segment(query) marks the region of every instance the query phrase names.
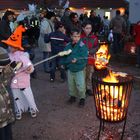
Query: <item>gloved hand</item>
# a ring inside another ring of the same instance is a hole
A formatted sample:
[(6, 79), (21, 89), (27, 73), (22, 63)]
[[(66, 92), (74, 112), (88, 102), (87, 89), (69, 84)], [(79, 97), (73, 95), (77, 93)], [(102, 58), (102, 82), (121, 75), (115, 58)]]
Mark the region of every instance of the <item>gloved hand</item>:
[(14, 61), (10, 64), (10, 68), (11, 66), (15, 72), (16, 71), (19, 70), (22, 66), (23, 65), (22, 62), (18, 62)]

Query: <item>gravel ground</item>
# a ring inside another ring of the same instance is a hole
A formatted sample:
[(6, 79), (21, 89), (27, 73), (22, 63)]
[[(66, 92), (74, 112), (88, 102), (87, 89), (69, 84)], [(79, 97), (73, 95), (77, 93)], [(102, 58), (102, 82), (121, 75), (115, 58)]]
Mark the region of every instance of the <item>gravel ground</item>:
[[(69, 105), (65, 102), (69, 99), (68, 94), (67, 82), (61, 84), (59, 74), (57, 71), (57, 77), (54, 83), (49, 83), (49, 75), (43, 72), (41, 65), (37, 70), (37, 75), (38, 73), (37, 79), (31, 79), (32, 87), (35, 98), (39, 111), (37, 118), (32, 119), (29, 113), (24, 114), (22, 120), (16, 122), (13, 126), (13, 134), (14, 140), (96, 140), (97, 138), (99, 126), (99, 121), (96, 116), (95, 112), (94, 101), (92, 96), (86, 98), (86, 104), (84, 108), (78, 108), (78, 100), (74, 105)], [(135, 79), (134, 86), (132, 93), (131, 100), (129, 107), (129, 109), (124, 140), (140, 140), (140, 84), (139, 79)], [(101, 135), (100, 140), (118, 140), (120, 139), (122, 127), (123, 123), (118, 123), (120, 124), (105, 125), (105, 131)], [(140, 69), (135, 68), (132, 64), (121, 63), (117, 63), (114, 61), (110, 63), (116, 71), (121, 71), (130, 73), (134, 75), (140, 76)], [(40, 59), (40, 54), (39, 56), (35, 59)]]

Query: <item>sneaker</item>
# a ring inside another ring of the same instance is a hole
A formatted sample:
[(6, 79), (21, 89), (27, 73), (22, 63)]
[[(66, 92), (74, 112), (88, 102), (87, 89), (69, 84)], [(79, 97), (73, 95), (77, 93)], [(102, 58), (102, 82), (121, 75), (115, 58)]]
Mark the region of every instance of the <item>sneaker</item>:
[(76, 102), (76, 97), (72, 96), (71, 96), (68, 101), (68, 104), (74, 104), (72, 103)]
[(54, 79), (52, 78), (51, 77), (50, 82), (54, 82)]
[(85, 99), (83, 98), (81, 98), (79, 102), (79, 107), (84, 107), (85, 103)]
[(30, 111), (32, 119), (33, 117), (34, 119), (37, 115), (35, 110), (31, 109)]
[(93, 96), (93, 92), (89, 89), (86, 90), (86, 95), (91, 96)]
[(16, 113), (16, 120), (21, 120), (22, 118), (22, 117), (21, 113)]

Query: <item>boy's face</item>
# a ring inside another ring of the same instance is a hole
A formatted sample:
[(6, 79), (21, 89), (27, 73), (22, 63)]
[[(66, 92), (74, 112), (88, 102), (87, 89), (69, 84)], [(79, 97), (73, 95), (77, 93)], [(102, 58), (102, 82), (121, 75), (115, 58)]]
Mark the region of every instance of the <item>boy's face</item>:
[(88, 35), (91, 33), (92, 29), (92, 25), (88, 24), (86, 26), (82, 28), (85, 34)]
[(66, 31), (63, 25), (62, 27), (58, 29), (60, 31), (64, 33), (65, 35), (65, 31)]
[(73, 32), (71, 36), (72, 42), (73, 44), (77, 43), (80, 39), (80, 37), (81, 33), (74, 32), (74, 34)]

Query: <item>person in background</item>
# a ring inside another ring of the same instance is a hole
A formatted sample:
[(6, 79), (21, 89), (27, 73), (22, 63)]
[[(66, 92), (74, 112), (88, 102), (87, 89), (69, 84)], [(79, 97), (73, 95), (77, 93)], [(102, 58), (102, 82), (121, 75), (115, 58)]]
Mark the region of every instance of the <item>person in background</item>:
[(68, 8), (66, 8), (64, 12), (64, 14), (61, 19), (61, 21), (64, 25), (66, 29), (66, 34), (68, 34), (69, 27), (70, 23), (70, 18), (69, 17), (71, 13), (71, 10)]
[(69, 17), (70, 17), (69, 31), (71, 32), (72, 30), (76, 28), (81, 30), (81, 22), (79, 20), (78, 14), (74, 12), (72, 12)]
[(62, 61), (61, 62), (62, 65), (66, 66), (68, 77), (68, 83), (69, 93), (70, 99), (69, 97), (68, 103), (71, 104), (75, 102), (76, 100), (76, 98), (78, 98), (80, 99), (79, 104), (80, 107), (83, 107), (85, 104), (85, 100), (86, 96), (85, 94), (86, 90), (85, 73), (85, 68), (87, 63), (87, 59), (84, 59), (88, 57), (88, 50), (86, 46), (82, 41), (80, 38), (81, 38), (81, 31), (78, 29), (73, 29), (71, 32), (71, 36), (72, 42), (68, 43), (64, 50), (66, 51), (70, 49), (72, 50), (71, 54), (67, 56), (63, 57)]
[(139, 68), (140, 68), (140, 21), (138, 21), (134, 28), (134, 31), (135, 43), (137, 47), (137, 56), (136, 67)]
[(100, 30), (101, 22), (101, 18), (98, 16), (96, 16), (96, 12), (93, 10), (91, 10), (89, 18), (90, 22), (91, 20), (92, 26), (92, 32), (94, 32), (94, 34), (98, 34), (99, 30)]
[(67, 23), (68, 25), (66, 27), (66, 33), (70, 38), (70, 34), (72, 30), (76, 28), (81, 30), (81, 23), (79, 19), (78, 14), (74, 12), (71, 12), (69, 16), (69, 22)]
[(85, 21), (84, 23), (83, 21), (82, 27), (83, 33), (82, 31), (81, 38), (83, 42), (84, 42), (88, 49), (88, 63), (86, 67), (86, 94), (90, 96), (93, 95), (92, 88), (92, 75), (94, 71), (94, 56), (96, 52), (98, 49), (98, 39), (92, 32), (92, 23), (89, 21)]
[(1, 42), (3, 40), (5, 40), (9, 38), (12, 32), (10, 26), (10, 22), (12, 22), (14, 18), (14, 16), (13, 18), (14, 12), (7, 10), (2, 18), (2, 20), (0, 21), (0, 47), (2, 47), (6, 49), (9, 47), (5, 44)]
[[(44, 38), (45, 42), (46, 43), (51, 42), (51, 54), (52, 56), (55, 55), (64, 50), (65, 46), (66, 43), (70, 42), (70, 38), (68, 38), (65, 34), (65, 29), (63, 24), (61, 23), (63, 22), (57, 22), (55, 25), (55, 29), (56, 31), (49, 34), (46, 34)], [(60, 65), (61, 57), (56, 57), (58, 58), (54, 58), (51, 62), (52, 66), (51, 65), (50, 78), (50, 82), (54, 82), (55, 78), (55, 73), (57, 65), (60, 71), (60, 74), (61, 80), (63, 83), (66, 79), (66, 75), (64, 67), (61, 67)]]
[[(43, 59), (45, 59), (51, 56), (51, 44), (49, 43), (45, 43), (44, 40), (44, 35), (47, 34), (48, 34), (54, 31), (54, 28), (53, 21), (55, 18), (55, 13), (51, 12), (42, 11), (40, 14), (41, 19), (40, 30), (40, 35), (38, 40), (38, 44), (41, 49), (41, 50), (43, 53)], [(47, 61), (43, 63), (44, 68), (44, 72), (49, 73), (50, 71), (50, 61)]]
[(86, 12), (83, 14), (84, 13), (80, 14), (79, 20), (81, 21), (81, 23), (88, 20), (88, 13)]
[(110, 29), (112, 29), (113, 33), (113, 49), (112, 47), (113, 51), (114, 56), (115, 55), (120, 53), (122, 49), (122, 39), (126, 31), (126, 23), (122, 16), (120, 15), (120, 11), (118, 10), (116, 11), (116, 15), (110, 22)]
[(13, 75), (13, 71), (11, 67), (10, 66), (10, 59), (7, 52), (4, 48), (0, 47), (0, 140), (12, 140), (12, 124), (15, 120), (14, 111), (14, 109), (12, 105), (12, 99), (11, 95), (8, 91), (7, 88), (9, 87), (11, 79)]

